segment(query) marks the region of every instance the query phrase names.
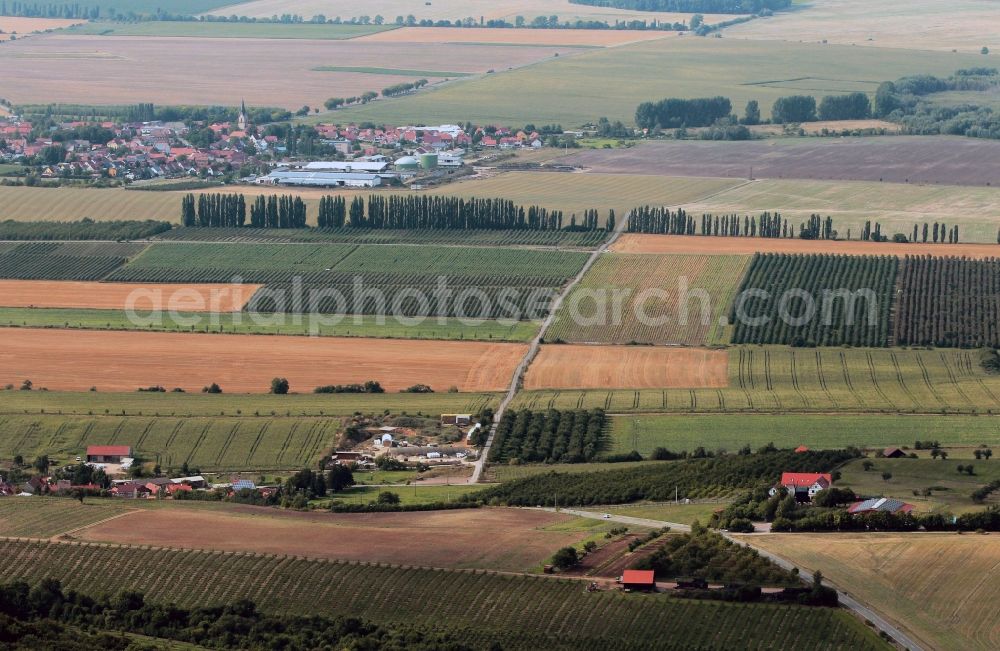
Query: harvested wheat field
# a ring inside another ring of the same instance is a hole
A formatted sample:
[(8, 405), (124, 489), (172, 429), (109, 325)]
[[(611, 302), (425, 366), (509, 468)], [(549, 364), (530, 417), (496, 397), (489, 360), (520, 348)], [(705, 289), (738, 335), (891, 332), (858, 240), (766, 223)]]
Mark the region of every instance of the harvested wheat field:
[(419, 383), (442, 392), (455, 385), (460, 391), (497, 391), (505, 388), (526, 350), (526, 345), (461, 342), (422, 341), (178, 333), (75, 331), (21, 328), (0, 328), (0, 385), (31, 379), (35, 386), (55, 390), (80, 391), (96, 385), (101, 391), (133, 391), (140, 387), (159, 385), (197, 391), (215, 381), (228, 393), (266, 393), (273, 377), (287, 377), (294, 392), (308, 393), (318, 386), (379, 381), (387, 392), (395, 392)]
[(0, 86), (15, 103), (43, 103), (53, 101), (90, 104), (130, 104), (138, 97), (158, 104), (235, 105), (244, 96), (248, 105), (298, 108), (305, 104), (319, 108), (335, 89), (338, 96), (351, 96), (419, 78), (422, 74), (370, 74), (359, 71), (326, 72), (314, 69), (323, 66), (383, 69), (391, 62), (404, 62), (407, 70), (432, 72), (483, 73), (490, 69), (507, 70), (554, 57), (561, 50), (549, 47), (412, 43), (367, 43), (356, 40), (297, 40), (292, 48), (284, 39), (187, 38), (179, 48), (177, 38), (113, 36), (55, 35), (7, 44), (0, 52)]
[(85, 21), (73, 19), (57, 19), (26, 17), (0, 16), (0, 41), (9, 40), (13, 37), (21, 38), (32, 33), (66, 28)]
[(837, 241), (735, 237), (684, 236), (635, 234), (624, 234), (611, 246), (616, 253), (661, 254), (740, 255), (756, 253), (825, 254), (852, 255), (891, 255), (903, 257), (907, 255), (954, 256), (980, 259), (1000, 257), (1000, 246), (984, 244), (901, 244), (889, 242)]
[(1000, 536), (967, 534), (960, 536), (953, 533), (873, 533), (851, 534), (827, 533), (823, 534), (776, 534), (751, 536), (750, 542), (810, 570), (821, 570), (825, 577), (863, 603), (871, 605), (929, 648), (949, 651), (992, 650), (1000, 648), (1000, 624), (996, 617), (997, 604), (1000, 600)]
[(527, 45), (610, 47), (667, 37), (674, 33), (653, 30), (639, 31), (618, 30), (536, 29), (487, 28), (473, 29), (463, 28), (406, 27), (399, 29), (386, 31), (362, 37), (356, 40), (366, 42), (403, 43), (477, 43)]
[(614, 388), (633, 389), (656, 388), (723, 388), (728, 386), (728, 352), (702, 349), (630, 346), (545, 345), (531, 365), (524, 380), (525, 390), (548, 389), (605, 389)]
[(490, 508), (412, 513), (348, 514), (278, 512), (269, 509), (245, 507), (225, 512), (170, 508), (142, 510), (85, 529), (73, 536), (86, 540), (129, 544), (248, 552), (450, 568), (484, 568), (521, 571), (534, 567), (556, 549), (576, 542), (587, 534), (576, 531), (547, 531), (545, 527), (571, 520), (566, 516), (537, 511)]
[(186, 312), (238, 312), (261, 286), (255, 285), (197, 284), (148, 284), (60, 281), (0, 280), (0, 307), (35, 308), (111, 309), (120, 310), (131, 308), (142, 314), (147, 314), (150, 310)]

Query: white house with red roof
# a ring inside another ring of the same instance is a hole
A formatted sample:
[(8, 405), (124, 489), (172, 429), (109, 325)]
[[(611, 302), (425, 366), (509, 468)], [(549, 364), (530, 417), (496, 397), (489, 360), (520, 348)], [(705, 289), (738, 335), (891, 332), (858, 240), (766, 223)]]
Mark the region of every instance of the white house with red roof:
[(769, 493), (772, 497), (777, 494), (783, 489), (790, 495), (794, 495), (798, 501), (810, 501), (820, 491), (829, 488), (832, 484), (831, 473), (805, 473), (783, 472), (780, 482), (770, 489)]
[(128, 446), (103, 446), (95, 445), (93, 446), (88, 446), (86, 456), (88, 463), (103, 463), (120, 464), (124, 458), (132, 458), (132, 449)]

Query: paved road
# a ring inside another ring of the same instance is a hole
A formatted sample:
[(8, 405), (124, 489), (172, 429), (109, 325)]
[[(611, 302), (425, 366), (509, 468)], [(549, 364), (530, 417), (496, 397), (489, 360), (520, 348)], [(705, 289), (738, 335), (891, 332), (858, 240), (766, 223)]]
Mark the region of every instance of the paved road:
[[(868, 606), (835, 586), (831, 587), (836, 587), (841, 605), (874, 624), (878, 630), (887, 634), (899, 644), (910, 651), (924, 651), (924, 647)], [(669, 527), (675, 531), (690, 531), (690, 526), (670, 522), (610, 514), (610, 518), (604, 518), (604, 513), (575, 509), (559, 509), (560, 512), (578, 516), (640, 526), (655, 527)], [(748, 535), (736, 536), (723, 532), (723, 536), (737, 544), (754, 549), (761, 555), (788, 571), (797, 568), (800, 576), (804, 581), (811, 582), (813, 577), (810, 571), (766, 550), (752, 545), (752, 534)], [(545, 508), (541, 510), (555, 512), (554, 508)]]
[(564, 299), (578, 283), (596, 261), (618, 238), (624, 230), (628, 220), (626, 215), (622, 215), (613, 232), (589, 257), (579, 272), (552, 303), (547, 316), (514, 373), (508, 391), (494, 415), (494, 422), (490, 429), (486, 443), (481, 452), (469, 483), (474, 484), (479, 482), (489, 451), (494, 439), (497, 425), (507, 408), (516, 396), (528, 367), (538, 352), (542, 341), (547, 330), (553, 322), (556, 314)]

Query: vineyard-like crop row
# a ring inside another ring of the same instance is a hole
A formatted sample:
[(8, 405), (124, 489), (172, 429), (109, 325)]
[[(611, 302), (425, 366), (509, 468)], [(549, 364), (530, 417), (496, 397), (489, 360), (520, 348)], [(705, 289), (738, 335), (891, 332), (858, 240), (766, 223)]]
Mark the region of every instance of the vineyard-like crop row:
[(22, 244), (8, 244), (0, 250), (0, 278), (30, 280), (100, 280), (125, 263), (129, 257), (141, 251), (145, 245), (98, 242), (63, 243), (41, 242), (30, 242)]
[(122, 500), (112, 500), (91, 501), (85, 504), (80, 504), (74, 500), (63, 498), (34, 497), (30, 499), (0, 499), (0, 536), (46, 538), (98, 522), (125, 512), (131, 507)]
[(70, 461), (83, 453), (88, 445), (129, 445), (142, 460), (157, 462), (164, 468), (178, 468), (185, 462), (204, 471), (294, 469), (314, 466), (322, 451), (332, 447), (340, 426), (340, 420), (333, 418), (244, 417), (186, 418), (150, 416), (114, 416), (0, 415), (0, 458), (11, 458), (18, 454), (29, 460), (45, 453), (60, 461)]
[(593, 248), (600, 244), (608, 234), (603, 231), (454, 230), (400, 230), (355, 228), (301, 229), (278, 231), (271, 229), (252, 229), (248, 228), (230, 229), (178, 228), (160, 235), (155, 239), (176, 241), (205, 242), (262, 243), (273, 242), (318, 242), (356, 244), (406, 244), (439, 245), (459, 244), (467, 246), (536, 246)]
[(1000, 346), (1000, 259), (973, 260), (927, 257), (907, 257), (901, 264), (899, 283), (898, 303), (895, 313), (895, 341), (899, 344), (969, 347)]
[(727, 338), (726, 329), (718, 324), (729, 308), (736, 288), (750, 260), (750, 256), (710, 256), (609, 254), (601, 256), (582, 281), (567, 298), (547, 336), (550, 341), (558, 339), (569, 342), (620, 344), (634, 343), (699, 345), (724, 342)]
[(47, 577), (59, 578), (67, 588), (98, 594), (132, 590), (144, 592), (151, 603), (173, 601), (184, 607), (229, 604), (235, 594), (256, 601), (262, 610), (293, 614), (354, 615), (387, 623), (429, 626), (465, 631), (474, 617), (485, 642), (494, 640), (511, 649), (713, 649), (754, 648), (837, 649), (886, 649), (885, 645), (857, 621), (837, 609), (707, 602), (611, 592), (586, 593), (581, 582), (535, 577), (317, 561), (286, 557), (64, 543), (5, 541), (0, 571), (8, 580), (23, 579), (35, 584)]
[(730, 350), (728, 388), (714, 389), (523, 391), (516, 397), (513, 407), (523, 409), (603, 409), (610, 413), (651, 412), (827, 412), (984, 413), (997, 410), (1000, 403), (1000, 376), (988, 375), (980, 364), (978, 352), (962, 350), (839, 349), (835, 348), (807, 349), (739, 346)]
[(857, 346), (884, 346), (888, 344), (891, 325), (891, 313), (898, 262), (895, 257), (765, 254), (757, 254), (741, 286), (729, 318), (734, 327), (733, 343), (783, 344), (832, 346), (846, 344)]

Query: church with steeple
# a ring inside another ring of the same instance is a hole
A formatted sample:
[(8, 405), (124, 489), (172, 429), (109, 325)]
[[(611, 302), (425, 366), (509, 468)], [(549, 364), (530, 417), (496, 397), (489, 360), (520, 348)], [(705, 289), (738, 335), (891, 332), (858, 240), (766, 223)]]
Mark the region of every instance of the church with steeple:
[(248, 124), (247, 108), (246, 110), (245, 100), (241, 100), (241, 106), (240, 111), (237, 120), (237, 126), (240, 131), (246, 131)]

